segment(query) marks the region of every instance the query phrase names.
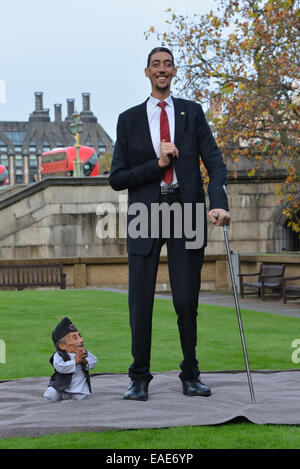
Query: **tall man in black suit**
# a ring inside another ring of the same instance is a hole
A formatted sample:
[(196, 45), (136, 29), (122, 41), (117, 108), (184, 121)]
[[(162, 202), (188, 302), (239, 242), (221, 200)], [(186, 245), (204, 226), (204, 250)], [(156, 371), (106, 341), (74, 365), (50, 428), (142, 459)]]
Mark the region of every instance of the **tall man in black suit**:
[[(137, 237), (128, 230), (127, 243), (129, 270), (129, 304), (133, 362), (129, 369), (131, 383), (123, 398), (127, 399), (148, 400), (148, 385), (152, 378), (150, 371), (150, 358), (153, 305), (157, 270), (161, 248), (165, 241), (167, 246), (169, 273), (174, 307), (176, 312), (183, 358), (180, 376), (184, 394), (190, 396), (210, 396), (210, 388), (198, 379), (200, 374), (196, 357), (197, 325), (197, 312), (201, 271), (206, 240), (206, 216), (204, 215), (200, 226), (197, 217), (197, 205), (206, 203), (200, 170), (200, 155), (209, 175), (208, 191), (210, 202), (209, 218), (216, 225), (229, 225), (230, 219), (225, 188), (226, 182), (226, 168), (200, 105), (191, 101), (170, 97), (171, 80), (177, 75), (172, 51), (160, 46), (149, 53), (145, 75), (150, 79), (152, 92), (147, 101), (124, 112), (119, 117), (117, 128), (117, 136), (109, 180), (113, 189), (118, 190), (128, 189), (128, 229), (135, 216), (130, 210), (137, 202), (147, 208), (148, 218), (143, 220), (148, 234)], [(175, 203), (182, 208), (183, 217), (188, 212), (186, 207), (192, 208), (189, 212), (193, 221), (193, 227), (204, 232), (204, 241), (199, 247), (196, 242), (191, 248), (187, 248), (187, 236), (178, 236), (170, 215), (170, 232), (167, 236), (160, 226), (158, 235), (152, 236), (151, 226), (158, 221), (151, 218), (152, 206), (163, 203), (170, 207)]]

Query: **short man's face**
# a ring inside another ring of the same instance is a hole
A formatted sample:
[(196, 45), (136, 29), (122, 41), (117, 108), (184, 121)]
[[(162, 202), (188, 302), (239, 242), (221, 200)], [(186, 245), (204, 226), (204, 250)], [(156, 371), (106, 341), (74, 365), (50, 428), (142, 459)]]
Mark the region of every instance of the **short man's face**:
[(159, 51), (155, 53), (151, 56), (150, 64), (145, 70), (145, 74), (150, 80), (153, 92), (155, 90), (162, 92), (170, 90), (171, 83), (172, 79), (176, 76), (177, 70), (174, 66), (171, 55), (166, 52)]
[(72, 332), (63, 337), (63, 341), (59, 346), (61, 350), (71, 353), (75, 353), (80, 349), (84, 347), (84, 341), (79, 332)]

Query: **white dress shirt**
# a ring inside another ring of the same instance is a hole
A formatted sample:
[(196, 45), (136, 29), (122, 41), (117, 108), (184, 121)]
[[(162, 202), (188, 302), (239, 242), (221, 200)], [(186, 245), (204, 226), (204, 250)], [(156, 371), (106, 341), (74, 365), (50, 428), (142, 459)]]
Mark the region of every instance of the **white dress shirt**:
[[(160, 145), (161, 141), (160, 136), (160, 119), (161, 109), (157, 104), (161, 101), (151, 95), (150, 96), (147, 102), (147, 113), (150, 131), (152, 141), (153, 145), (157, 158), (160, 158)], [(174, 142), (175, 128), (175, 119), (174, 104), (171, 96), (170, 95), (164, 100), (167, 104), (165, 108), (168, 118), (169, 123), (170, 135), (171, 142)], [(178, 185), (176, 174), (173, 166), (173, 179), (169, 186), (173, 186)], [(167, 184), (163, 181), (161, 181), (161, 186), (165, 186)]]

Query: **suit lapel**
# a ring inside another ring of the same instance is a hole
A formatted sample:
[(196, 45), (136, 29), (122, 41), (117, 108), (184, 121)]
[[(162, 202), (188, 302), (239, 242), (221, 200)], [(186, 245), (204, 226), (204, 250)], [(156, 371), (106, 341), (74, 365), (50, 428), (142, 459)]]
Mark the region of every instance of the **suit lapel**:
[(149, 149), (151, 154), (153, 154), (153, 159), (157, 158), (156, 157), (155, 151), (153, 145), (150, 130), (147, 113), (147, 104), (148, 98), (146, 101), (139, 106), (138, 114), (137, 119), (137, 126), (140, 130), (140, 132), (143, 137), (143, 141), (145, 142), (145, 146)]
[(184, 104), (182, 101), (175, 98), (172, 98), (174, 103), (175, 117), (175, 133), (174, 142), (177, 147), (179, 146), (184, 130), (186, 118), (186, 109)]

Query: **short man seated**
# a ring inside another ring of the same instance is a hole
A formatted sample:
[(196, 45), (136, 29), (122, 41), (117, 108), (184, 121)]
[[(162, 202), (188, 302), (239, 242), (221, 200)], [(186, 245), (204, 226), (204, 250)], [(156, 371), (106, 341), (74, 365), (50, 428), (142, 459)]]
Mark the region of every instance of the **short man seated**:
[(56, 352), (51, 356), (50, 361), (55, 370), (54, 374), (51, 376), (49, 384), (44, 394), (44, 398), (49, 401), (58, 402), (65, 400), (72, 399), (79, 400), (87, 398), (92, 393), (89, 373), (89, 369), (95, 368), (97, 361), (97, 357), (92, 354), (84, 348), (84, 343), (80, 333), (72, 323), (69, 318), (65, 317), (57, 326), (52, 333), (52, 339), (56, 348)]

